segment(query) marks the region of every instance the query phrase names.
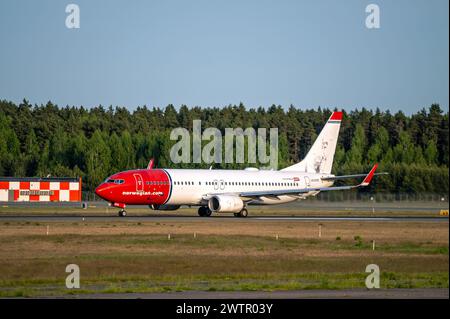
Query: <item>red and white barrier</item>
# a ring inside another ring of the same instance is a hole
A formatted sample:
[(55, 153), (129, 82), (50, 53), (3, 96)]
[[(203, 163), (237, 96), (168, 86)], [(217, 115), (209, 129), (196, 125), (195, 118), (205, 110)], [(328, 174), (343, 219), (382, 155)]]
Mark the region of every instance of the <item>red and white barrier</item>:
[(23, 201), (46, 202), (72, 202), (81, 201), (81, 179), (72, 181), (40, 180), (31, 179), (27, 181), (25, 178), (18, 181), (16, 179), (8, 181), (3, 178), (0, 181), (0, 202), (12, 202), (10, 201), (19, 202)]

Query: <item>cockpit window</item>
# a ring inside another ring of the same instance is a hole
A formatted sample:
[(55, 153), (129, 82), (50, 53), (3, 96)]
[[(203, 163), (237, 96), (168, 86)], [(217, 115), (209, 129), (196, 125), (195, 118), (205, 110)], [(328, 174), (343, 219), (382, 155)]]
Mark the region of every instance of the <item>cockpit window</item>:
[(107, 178), (106, 183), (123, 184), (124, 182), (124, 180), (122, 179), (108, 179)]

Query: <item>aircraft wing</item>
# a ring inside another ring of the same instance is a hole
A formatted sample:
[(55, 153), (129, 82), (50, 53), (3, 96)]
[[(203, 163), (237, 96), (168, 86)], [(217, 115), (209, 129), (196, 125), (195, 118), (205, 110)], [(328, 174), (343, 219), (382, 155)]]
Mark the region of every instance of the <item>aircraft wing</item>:
[[(332, 191), (343, 190), (347, 190), (360, 187), (368, 186), (372, 179), (379, 164), (375, 164), (372, 168), (368, 174), (366, 174), (364, 180), (360, 184), (347, 186), (325, 187), (316, 187), (296, 189), (284, 190), (273, 190), (255, 191), (232, 193), (227, 193), (227, 195), (233, 195), (238, 196), (242, 198), (249, 198), (247, 199), (262, 197), (272, 197), (276, 198), (277, 196), (288, 195), (294, 196), (303, 194), (311, 192)], [(209, 194), (203, 197), (204, 200), (208, 200), (211, 196), (218, 195), (224, 195), (223, 193), (221, 194)]]
[(375, 164), (370, 171), (365, 177), (363, 181), (360, 184), (347, 186), (325, 187), (315, 187), (298, 189), (284, 190), (274, 190), (262, 191), (242, 192), (237, 194), (241, 197), (246, 197), (250, 198), (259, 197), (266, 197), (264, 196), (272, 197), (284, 195), (299, 195), (310, 192), (332, 191), (343, 190), (347, 190), (360, 187), (364, 187), (369, 185), (373, 177), (378, 166), (378, 164)]
[[(322, 177), (321, 179), (325, 181), (329, 181), (340, 180), (346, 179), (359, 178), (367, 176), (367, 174), (357, 174), (353, 175), (344, 175), (338, 176)], [(385, 175), (389, 175), (389, 173), (385, 172), (381, 172), (379, 173), (375, 173), (374, 176)]]

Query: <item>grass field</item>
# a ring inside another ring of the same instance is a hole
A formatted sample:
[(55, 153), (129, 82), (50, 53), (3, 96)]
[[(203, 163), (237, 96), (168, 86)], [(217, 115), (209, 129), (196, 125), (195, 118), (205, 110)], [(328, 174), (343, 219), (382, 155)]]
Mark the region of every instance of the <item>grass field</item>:
[[(178, 221), (173, 218), (158, 222), (152, 221), (133, 222), (127, 221), (116, 221), (94, 222), (80, 218), (79, 221), (61, 222), (48, 222), (0, 221), (0, 297), (27, 296), (56, 296), (68, 294), (130, 292), (156, 292), (190, 290), (278, 290), (301, 289), (333, 289), (365, 287), (365, 266), (375, 262), (381, 269), (381, 288), (401, 288), (448, 287), (449, 257), (448, 249), (449, 233), (449, 222), (378, 222), (336, 221), (322, 222), (320, 239), (318, 235), (319, 224), (315, 222), (295, 221), (269, 221), (231, 220), (212, 221), (205, 219), (189, 221)], [(65, 288), (66, 265), (73, 263), (79, 265), (81, 274), (81, 289), (70, 289)], [(375, 240), (375, 251), (371, 240)]]

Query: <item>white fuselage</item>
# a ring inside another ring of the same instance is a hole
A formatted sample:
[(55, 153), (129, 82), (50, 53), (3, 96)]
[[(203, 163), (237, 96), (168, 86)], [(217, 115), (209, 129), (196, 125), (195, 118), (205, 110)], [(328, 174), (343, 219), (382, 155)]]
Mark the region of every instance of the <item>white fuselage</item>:
[[(204, 196), (211, 195), (247, 192), (277, 190), (287, 190), (308, 188), (315, 187), (330, 187), (334, 182), (324, 181), (320, 177), (330, 176), (334, 176), (329, 174), (318, 174), (290, 171), (278, 171), (256, 170), (216, 170), (194, 169), (168, 169), (166, 171), (170, 175), (172, 188), (170, 198), (166, 204), (171, 205), (205, 205)], [(254, 205), (260, 204), (265, 205), (286, 203), (300, 198), (298, 196), (286, 195), (276, 197), (270, 196), (260, 198), (247, 203)], [(301, 195), (304, 197), (317, 194), (319, 192), (310, 192)]]

